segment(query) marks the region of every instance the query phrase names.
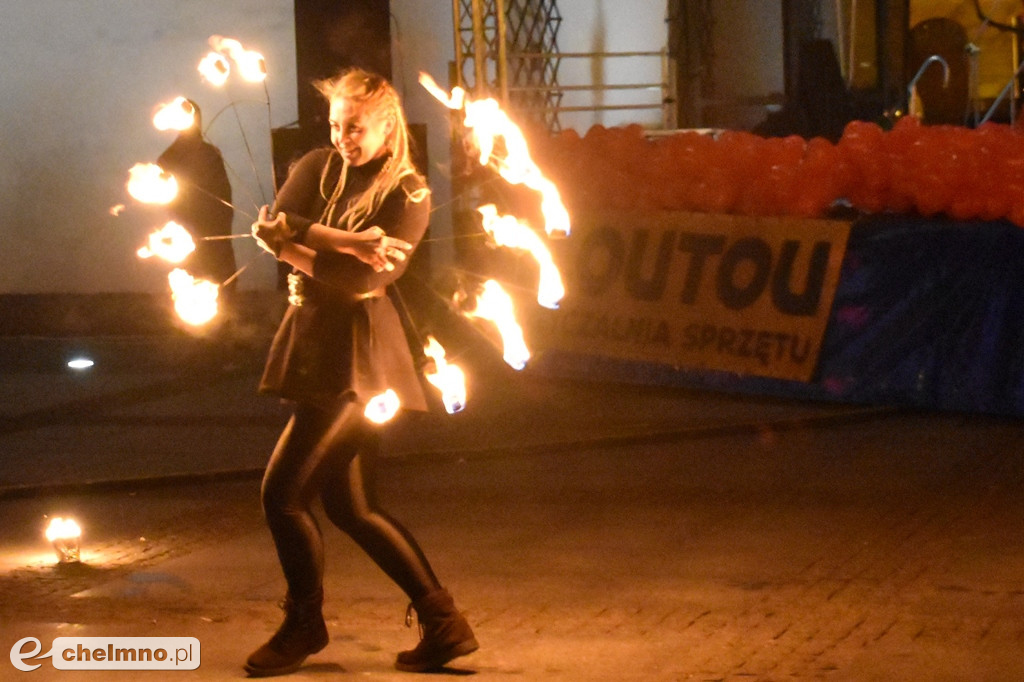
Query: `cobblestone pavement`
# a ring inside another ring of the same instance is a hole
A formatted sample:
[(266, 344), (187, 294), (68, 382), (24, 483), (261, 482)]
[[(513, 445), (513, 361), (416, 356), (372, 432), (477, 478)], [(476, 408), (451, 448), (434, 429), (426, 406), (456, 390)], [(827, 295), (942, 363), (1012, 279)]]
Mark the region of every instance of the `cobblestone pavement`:
[[(625, 400), (572, 386), (531, 382), (516, 387), (525, 407), (498, 422), (500, 402), (484, 410), (492, 430), (451, 434), (458, 447), (440, 447), (445, 429), (431, 431), (435, 447), (419, 453), (404, 449), (378, 464), (383, 505), (413, 531), (475, 628), (483, 648), (438, 676), (482, 680), (730, 680), (861, 680), (1024, 681), (1024, 441), (1019, 420), (950, 414), (845, 410), (689, 392), (639, 390)], [(41, 388), (19, 407), (35, 415), (31, 424), (9, 416), (0, 444), (6, 448), (3, 481), (38, 484), (0, 497), (0, 679), (218, 680), (243, 678), (241, 663), (279, 624), (283, 584), (258, 504), (258, 467), (224, 454), (206, 477), (166, 465), (156, 478), (112, 485), (45, 485), (46, 476), (19, 470), (57, 442), (60, 460), (114, 473), (110, 460), (134, 452), (138, 429), (159, 428), (158, 451), (170, 458), (183, 443), (213, 452), (267, 445), (279, 425), (274, 408), (227, 401), (242, 379), (232, 374), (175, 395), (146, 393), (139, 376), (103, 390), (133, 392), (127, 401), (99, 400), (67, 422), (51, 416), (50, 402), (68, 404)], [(289, 679), (411, 680), (391, 668), (394, 653), (415, 643), (416, 632), (402, 627), (406, 599), (346, 537), (327, 526), (326, 616), (333, 643)], [(56, 636), (195, 636), (203, 646), (198, 671), (85, 673), (56, 670), (47, 659), (31, 674), (14, 671), (7, 654), (18, 639), (35, 636), (47, 649)], [(46, 516), (73, 512), (86, 528), (82, 564), (57, 566), (39, 534)], [(229, 426), (191, 423), (189, 405), (217, 406)], [(551, 393), (576, 404), (570, 424), (546, 416)], [(175, 417), (158, 419), (140, 406), (148, 403)]]
[[(483, 680), (1024, 680), (1024, 563), (1021, 441), (1018, 422), (946, 415), (898, 415), (854, 424), (611, 447), (461, 460), (396, 460), (382, 463), (382, 500), (416, 534), (478, 631), (482, 649), (447, 672)], [(256, 502), (256, 479), (66, 496), (11, 499), (1, 503), (9, 538), (0, 585), (4, 616), (0, 636), (5, 651), (21, 637), (149, 635), (197, 637), (202, 643), (202, 666), (195, 672), (138, 675), (150, 679), (232, 679), (243, 675), (238, 663), (277, 626), (283, 588)], [(330, 672), (376, 680), (409, 679), (390, 669), (393, 653), (416, 640), (401, 624), (405, 600), (341, 534), (328, 528), (327, 615), (333, 642), (293, 678), (325, 680)], [(55, 507), (78, 510), (91, 531), (83, 566), (55, 568), (27, 528)], [(25, 678), (64, 679), (78, 675), (44, 666)], [(109, 679), (133, 679), (133, 673), (116, 672)]]

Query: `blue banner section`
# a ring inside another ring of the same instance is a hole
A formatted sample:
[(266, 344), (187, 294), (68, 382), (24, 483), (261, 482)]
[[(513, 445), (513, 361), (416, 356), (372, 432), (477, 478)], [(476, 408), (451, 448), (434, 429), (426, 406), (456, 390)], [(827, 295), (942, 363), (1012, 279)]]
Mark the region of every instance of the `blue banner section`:
[(891, 404), (933, 409), (1024, 416), (1024, 230), (1008, 222), (954, 222), (895, 216), (879, 216), (859, 220), (852, 229), (817, 368), (810, 382), (796, 382), (729, 373), (688, 370), (567, 355), (543, 358), (542, 370), (598, 379), (702, 387), (798, 398), (872, 404)]

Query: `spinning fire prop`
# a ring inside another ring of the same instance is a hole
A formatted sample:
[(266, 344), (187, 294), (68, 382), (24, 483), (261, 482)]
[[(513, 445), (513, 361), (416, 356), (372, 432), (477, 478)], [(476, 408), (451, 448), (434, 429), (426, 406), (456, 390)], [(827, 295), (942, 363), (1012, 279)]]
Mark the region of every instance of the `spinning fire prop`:
[[(482, 166), (492, 168), (504, 181), (538, 191), (546, 237), (566, 237), (570, 232), (570, 219), (556, 186), (544, 176), (531, 157), (523, 133), (494, 99), (471, 100), (460, 87), (446, 94), (428, 74), (420, 74), (420, 83), (446, 107), (464, 112), (462, 124)], [(495, 246), (525, 251), (537, 262), (539, 273), (537, 300), (542, 307), (557, 308), (565, 293), (561, 275), (540, 233), (514, 216), (501, 214), (495, 205), (479, 207), (483, 229)], [(532, 356), (515, 316), (514, 300), (495, 279), (487, 279), (475, 294), (458, 293), (451, 301), (469, 318), (490, 321), (500, 336), (504, 361), (519, 371)], [(262, 83), (266, 92), (267, 66), (262, 54), (246, 49), (238, 40), (216, 35), (208, 39), (212, 50), (199, 61), (198, 71), (204, 81), (218, 88), (226, 84), (234, 68), (245, 82)], [(176, 314), (189, 325), (201, 326), (216, 318), (218, 291), (224, 285), (195, 278), (180, 266), (168, 274)], [(467, 402), (466, 379), (462, 369), (446, 360), (445, 349), (430, 335), (423, 346), (429, 361), (424, 369), (426, 378), (439, 390), (445, 408), (450, 414), (462, 410)], [(172, 202), (178, 191), (178, 180), (155, 164), (138, 164), (130, 170), (128, 193), (139, 202), (160, 205)], [(137, 251), (140, 258), (157, 257), (174, 264), (182, 264), (195, 249), (195, 242), (184, 227), (171, 221), (150, 235), (146, 244)], [(155, 129), (183, 131), (196, 124), (196, 108), (189, 99), (178, 97), (157, 107), (153, 120)], [(392, 419), (400, 407), (398, 395), (390, 389), (370, 400), (364, 414), (371, 422), (384, 423)], [(236, 109), (235, 114), (255, 172), (253, 157)], [(268, 125), (270, 121), (270, 99), (267, 91)], [(222, 238), (245, 238), (251, 235), (242, 234)], [(244, 265), (228, 282), (245, 269)]]
[[(419, 83), (440, 102), (449, 108), (463, 112), (463, 125), (468, 131), (469, 141), (477, 151), (480, 165), (493, 168), (509, 184), (527, 186), (541, 195), (540, 208), (548, 237), (567, 237), (570, 232), (569, 216), (555, 185), (545, 177), (531, 157), (526, 139), (521, 130), (493, 98), (473, 100), (458, 86), (447, 94), (428, 74), (420, 73)], [(488, 204), (478, 209), (482, 216), (483, 228), (497, 246), (526, 250), (536, 260), (540, 271), (537, 300), (543, 307), (556, 308), (565, 294), (561, 276), (548, 249), (536, 231), (513, 216), (499, 214), (496, 206)], [(497, 329), (502, 340), (504, 361), (516, 370), (523, 369), (531, 356), (521, 328), (516, 320), (513, 300), (496, 280), (486, 280), (472, 305), (464, 306), (467, 316), (491, 321)]]
[(387, 389), (386, 391), (368, 400), (367, 404), (364, 411), (364, 416), (373, 423), (378, 424), (385, 424), (393, 418), (400, 408), (400, 399), (396, 392), (392, 389)]
[[(242, 80), (252, 83), (262, 82), (265, 90), (269, 124), (270, 100), (266, 86), (267, 70), (265, 60), (260, 53), (244, 48), (238, 40), (215, 35), (208, 40), (213, 50), (199, 62), (198, 71), (204, 80), (217, 87), (225, 85), (232, 71), (233, 61)], [(175, 310), (182, 321), (193, 326), (205, 325), (216, 317), (219, 288), (238, 275), (245, 267), (220, 284), (192, 277), (185, 269), (176, 268), (167, 275)], [(135, 164), (130, 170), (127, 188), (130, 195), (140, 203), (165, 205), (177, 198), (179, 186), (176, 178), (156, 164)], [(173, 264), (181, 264), (195, 249), (195, 241), (184, 227), (172, 221), (150, 234), (147, 243), (136, 252), (140, 258), (158, 257)], [(196, 107), (190, 100), (180, 96), (158, 107), (152, 119), (155, 129), (162, 131), (184, 131), (196, 125)], [(235, 114), (254, 171), (253, 155), (236, 109)], [(237, 210), (235, 206), (217, 197), (219, 201)], [(229, 236), (242, 238), (251, 237), (246, 234)], [(230, 106), (234, 110), (236, 103), (232, 101)]]
[[(470, 132), (470, 141), (479, 151), (478, 159), (481, 166), (492, 166), (509, 183), (515, 185), (525, 185), (541, 194), (541, 209), (545, 222), (545, 230), (549, 236), (568, 236), (570, 232), (570, 222), (568, 213), (554, 184), (544, 176), (531, 157), (528, 144), (521, 130), (493, 98), (474, 100), (468, 98), (464, 90), (456, 86), (450, 95), (446, 94), (428, 74), (421, 73), (419, 79), (422, 86), (449, 109), (465, 111), (463, 124)], [(497, 141), (501, 138), (505, 151), (502, 155), (495, 152)]]
[(150, 235), (147, 243), (137, 251), (137, 255), (144, 259), (157, 256), (171, 263), (182, 263), (195, 249), (195, 243), (190, 233), (181, 225), (173, 221), (169, 221), (164, 227)]
[(203, 76), (206, 81), (215, 86), (221, 86), (225, 84), (230, 73), (230, 66), (227, 58), (216, 52), (211, 52), (204, 57), (200, 62), (198, 66), (199, 73)]
[(493, 323), (501, 336), (503, 347), (503, 359), (512, 369), (520, 370), (524, 368), (531, 355), (524, 338), (522, 329), (516, 320), (514, 303), (512, 298), (497, 281), (492, 279), (484, 282), (481, 289), (474, 302), (475, 306), (465, 312), (469, 317), (487, 320)]
[(214, 318), (218, 311), (217, 300), (220, 286), (212, 282), (195, 278), (183, 269), (177, 268), (169, 273), (168, 280), (172, 293), (175, 310), (184, 322), (197, 326), (205, 324)]
[(164, 205), (170, 203), (177, 195), (179, 189), (177, 181), (173, 175), (165, 171), (158, 165), (152, 163), (140, 164), (132, 167), (129, 171), (129, 179), (127, 185), (127, 190), (132, 197), (143, 203)]
[(159, 107), (153, 118), (154, 127), (158, 130), (163, 131), (171, 130), (180, 131), (189, 130), (195, 123), (195, 117), (196, 111), (194, 105), (184, 97), (179, 96), (170, 102)]
[(433, 361), (433, 367), (425, 371), (426, 379), (441, 392), (442, 403), (449, 414), (461, 411), (465, 406), (467, 394), (464, 372), (458, 366), (450, 364), (446, 361), (446, 352), (439, 342), (432, 336), (428, 336), (424, 351), (425, 355)]
[[(224, 57), (225, 53), (235, 63), (243, 80), (253, 83), (258, 82), (265, 82), (268, 72), (264, 58), (260, 53), (245, 49), (238, 40), (217, 35), (210, 37), (209, 42), (214, 51), (210, 53), (200, 63), (199, 72), (217, 85), (222, 85), (226, 80), (230, 72), (228, 61)], [(206, 71), (204, 66), (213, 63), (213, 73)]]
[(555, 309), (565, 294), (565, 290), (560, 273), (548, 249), (536, 232), (513, 216), (507, 215), (498, 215), (497, 208), (491, 203), (478, 208), (483, 218), (483, 227), (498, 246), (528, 251), (538, 263), (540, 274), (537, 299), (539, 304), (545, 307)]

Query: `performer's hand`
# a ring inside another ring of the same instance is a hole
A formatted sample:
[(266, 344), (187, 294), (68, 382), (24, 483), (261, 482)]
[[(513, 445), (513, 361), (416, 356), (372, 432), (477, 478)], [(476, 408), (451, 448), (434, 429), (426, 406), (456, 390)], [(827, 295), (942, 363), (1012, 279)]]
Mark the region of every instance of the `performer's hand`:
[(352, 254), (373, 268), (376, 272), (391, 271), (395, 269), (395, 262), (402, 262), (406, 260), (407, 254), (412, 248), (411, 244), (403, 240), (387, 236), (381, 227), (375, 226), (352, 234), (358, 239), (353, 245), (351, 250)]
[(252, 234), (259, 246), (273, 255), (279, 257), (284, 244), (292, 239), (295, 233), (287, 223), (287, 218), (284, 212), (278, 212), (271, 220), (269, 214), (269, 207), (265, 205), (260, 208), (258, 219), (251, 226)]

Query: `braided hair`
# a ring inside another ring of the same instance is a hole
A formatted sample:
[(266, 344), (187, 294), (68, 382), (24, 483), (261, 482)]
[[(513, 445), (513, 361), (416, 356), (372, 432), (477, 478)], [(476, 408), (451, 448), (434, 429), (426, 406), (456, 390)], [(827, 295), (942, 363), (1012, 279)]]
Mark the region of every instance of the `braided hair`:
[[(404, 177), (418, 173), (413, 163), (406, 118), (397, 92), (391, 84), (381, 76), (358, 68), (351, 68), (334, 77), (314, 82), (314, 86), (330, 103), (339, 98), (351, 101), (376, 116), (393, 116), (394, 123), (386, 143), (390, 157), (367, 191), (339, 215), (339, 201), (347, 176), (350, 163), (334, 150), (321, 176), (320, 191), (327, 203), (320, 220), (325, 225), (336, 224), (346, 230), (355, 231), (361, 228), (364, 222), (378, 210), (386, 197), (402, 183)], [(326, 187), (329, 173), (336, 159), (343, 164), (338, 180), (333, 188)], [(407, 195), (411, 201), (418, 202), (429, 196), (429, 190), (424, 183), (421, 188)]]

